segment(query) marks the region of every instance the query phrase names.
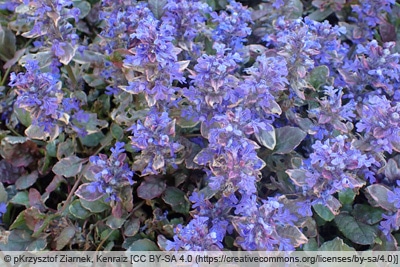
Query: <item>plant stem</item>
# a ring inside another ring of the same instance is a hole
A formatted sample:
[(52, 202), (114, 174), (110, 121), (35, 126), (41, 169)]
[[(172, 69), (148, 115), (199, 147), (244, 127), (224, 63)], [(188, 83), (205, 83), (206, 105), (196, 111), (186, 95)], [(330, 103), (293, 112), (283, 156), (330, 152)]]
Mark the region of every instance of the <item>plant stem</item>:
[[(70, 203), (72, 199), (74, 194), (78, 187), (83, 177), (83, 174), (86, 172), (90, 165), (88, 163), (81, 172), (73, 186), (67, 198), (64, 203), (64, 205), (59, 212), (59, 214), (63, 214), (67, 207)], [(94, 154), (96, 155), (109, 144), (111, 140), (101, 146)]]

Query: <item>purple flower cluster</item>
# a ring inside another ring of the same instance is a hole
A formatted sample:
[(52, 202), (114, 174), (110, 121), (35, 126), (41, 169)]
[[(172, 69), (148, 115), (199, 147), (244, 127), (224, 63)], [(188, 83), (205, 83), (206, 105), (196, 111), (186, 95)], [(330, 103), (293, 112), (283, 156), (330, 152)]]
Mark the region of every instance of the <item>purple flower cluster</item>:
[(388, 202), (393, 204), (396, 209), (399, 209), (395, 212), (393, 212), (393, 211), (388, 214), (382, 214), (382, 217), (386, 220), (382, 220), (380, 223), (380, 229), (387, 235), (388, 235), (393, 231), (397, 231), (400, 227), (400, 223), (399, 218), (400, 214), (400, 182), (398, 179), (397, 182), (397, 186), (392, 190), (394, 191), (388, 191), (388, 195), (387, 198)]
[(374, 0), (368, 0), (366, 1), (361, 1), (356, 3), (351, 6), (354, 16), (350, 18), (357, 26), (353, 31), (352, 37), (352, 41), (357, 43), (361, 43), (372, 39), (375, 31), (375, 26), (386, 23), (387, 19), (386, 16), (391, 13), (392, 6), (396, 2), (393, 0), (386, 0), (382, 1)]
[(38, 61), (32, 60), (28, 60), (25, 65), (26, 71), (17, 74), (11, 73), (9, 85), (14, 88), (18, 96), (15, 102), (15, 106), (22, 109), (30, 113), (30, 117), (32, 121), (32, 125), (39, 127), (46, 134), (56, 137), (61, 130), (65, 130), (74, 132), (83, 137), (89, 133), (91, 127), (87, 124), (93, 115), (81, 109), (82, 103), (83, 102), (74, 97), (66, 97), (65, 93), (62, 89), (62, 84), (59, 75), (47, 72), (43, 72), (39, 67)]
[(165, 15), (161, 18), (164, 23), (173, 26), (174, 36), (175, 40), (184, 51), (185, 57), (188, 58), (199, 57), (201, 52), (205, 45), (198, 41), (196, 43), (195, 39), (202, 35), (206, 35), (208, 31), (206, 24), (207, 18), (206, 16), (212, 11), (210, 6), (202, 1), (198, 0), (169, 0), (165, 6)]
[(294, 245), (290, 239), (282, 235), (282, 230), (292, 226), (298, 217), (292, 216), (276, 198), (270, 198), (267, 200), (263, 200), (261, 205), (256, 203), (255, 197), (251, 197), (246, 205), (240, 216), (233, 219), (233, 224), (240, 236), (235, 240), (243, 249), (248, 250), (268, 251), (283, 250), (289, 251), (294, 249)]
[[(384, 43), (382, 46), (378, 44), (376, 40), (363, 44), (357, 45), (356, 55), (355, 55), (354, 59), (348, 60), (340, 67), (339, 71), (345, 82), (355, 96), (356, 97), (366, 93), (379, 95), (386, 94), (392, 97), (396, 100), (400, 100), (400, 93), (398, 89), (400, 80), (400, 73), (399, 54), (394, 51), (394, 42)], [(368, 90), (368, 87), (373, 87), (372, 91)]]
[(341, 44), (339, 39), (341, 34), (345, 33), (345, 28), (336, 26), (332, 27), (327, 21), (323, 23), (318, 22), (308, 19), (286, 20), (282, 17), (275, 22), (275, 34), (268, 34), (263, 38), (268, 44), (273, 46), (278, 50), (278, 54), (284, 57), (289, 67), (289, 80), (292, 88), (299, 98), (304, 99), (304, 93), (302, 88), (306, 86), (304, 83), (304, 79), (309, 72), (316, 67), (322, 65), (326, 65), (330, 68), (335, 69), (343, 60), (344, 55), (346, 51)]
[(329, 138), (322, 142), (318, 140), (312, 146), (314, 151), (310, 155), (310, 159), (303, 162), (303, 167), (297, 170), (288, 170), (287, 172), (295, 184), (299, 186), (308, 200), (301, 209), (303, 213), (310, 214), (311, 210), (306, 211), (305, 205), (310, 208), (312, 205), (319, 204), (326, 205), (335, 214), (337, 208), (341, 205), (334, 199), (333, 195), (347, 188), (357, 190), (365, 184), (368, 179), (371, 183), (375, 182), (374, 172), (370, 170), (374, 166), (379, 167), (380, 163), (375, 158), (369, 154), (359, 150), (355, 146), (346, 135), (337, 135), (339, 136)]
[(200, 216), (195, 216), (189, 223), (187, 226), (178, 225), (174, 230), (175, 234), (174, 237), (174, 241), (167, 241), (166, 250), (178, 250), (183, 249), (189, 251), (204, 251), (208, 250), (212, 251), (219, 250), (223, 248), (222, 239), (218, 238), (218, 234), (214, 231), (211, 231), (208, 226), (209, 218)]
[[(60, 177), (77, 177), (63, 180), (71, 191), (60, 212), (43, 206), (43, 218), (51, 213), (72, 213), (71, 220), (82, 217), (85, 227), (111, 210), (111, 216), (105, 222), (92, 224), (90, 232), (121, 228), (122, 247), (129, 249), (138, 238), (147, 238), (148, 244), (158, 237), (160, 248), (168, 250), (295, 250), (315, 237), (325, 239), (318, 231), (323, 223), (335, 220), (331, 225), (354, 243), (372, 245), (386, 246), (400, 227), (400, 167), (400, 71), (398, 45), (392, 41), (399, 27), (395, 17), (399, 10), (394, 0), (376, 1), (315, 0), (311, 1), (285, 0), (252, 2), (252, 8), (245, 7), (239, 1), (197, 0), (136, 1), (132, 0), (73, 1), (69, 0), (12, 0), (0, 14), (2, 21), (10, 20), (8, 32), (0, 26), (0, 42), (15, 45), (11, 50), (0, 47), (0, 64), (8, 67), (0, 82), (1, 111), (15, 105), (6, 116), (2, 114), (1, 121), (8, 128), (14, 133), (27, 135), (0, 144), (4, 172), (17, 174), (2, 181), (9, 186), (5, 193), (28, 189), (34, 182), (41, 185), (40, 176), (54, 175), (54, 179), (43, 194), (29, 189), (29, 206), (57, 192)], [(366, 228), (366, 241), (353, 236), (342, 223), (350, 218)], [(17, 172), (7, 160), (14, 157), (30, 160)], [(371, 220), (357, 214), (357, 209), (371, 209), (375, 212)], [(0, 216), (19, 203), (11, 201), (12, 205), (0, 202)], [(27, 145), (34, 155), (21, 155), (14, 147)], [(103, 246), (94, 238), (84, 244)], [(24, 38), (34, 42), (21, 45)], [(134, 175), (144, 178), (134, 182)], [(28, 143), (29, 138), (42, 141)], [(74, 214), (81, 207), (85, 212)]]
[(166, 171), (167, 166), (175, 166), (176, 155), (183, 147), (178, 142), (174, 142), (173, 138), (175, 134), (175, 120), (171, 120), (166, 112), (158, 114), (153, 109), (145, 119), (143, 123), (140, 119), (128, 129), (134, 134), (130, 137), (132, 146), (135, 149), (141, 152), (137, 157), (134, 164), (136, 170), (140, 171), (142, 176), (152, 174), (158, 174)]
[(400, 133), (400, 103), (393, 101), (393, 103), (384, 96), (371, 95), (365, 100), (360, 108), (361, 120), (356, 125), (357, 132), (364, 133), (364, 137), (374, 151), (379, 152), (385, 151), (392, 154), (393, 150), (399, 151)]
[(94, 181), (86, 185), (84, 189), (95, 196), (92, 200), (98, 199), (107, 194), (107, 201), (120, 202), (121, 200), (119, 196), (121, 190), (127, 185), (134, 185), (133, 177), (134, 173), (125, 162), (126, 156), (124, 147), (125, 143), (121, 142), (117, 142), (111, 150), (112, 154), (109, 158), (107, 155), (101, 154), (97, 156), (91, 156), (90, 161), (92, 165), (90, 169), (94, 176)]
[(315, 117), (318, 122), (317, 131), (316, 138), (322, 139), (324, 135), (329, 135), (334, 129), (343, 133), (348, 133), (350, 129), (346, 123), (352, 121), (356, 117), (355, 110), (356, 109), (354, 100), (351, 100), (347, 103), (343, 105), (343, 94), (344, 96), (343, 88), (336, 89), (332, 86), (327, 86), (325, 89), (325, 94), (326, 96), (319, 100), (319, 104), (318, 108), (313, 109), (309, 110), (310, 117)]
[(212, 21), (216, 26), (211, 35), (214, 41), (218, 43), (224, 44), (235, 52), (240, 52), (246, 39), (251, 33), (251, 29), (249, 25), (252, 21), (251, 16), (251, 12), (241, 4), (233, 0), (230, 0), (228, 5), (226, 7), (226, 12), (225, 10), (218, 13), (216, 12), (211, 13)]
[(32, 124), (43, 128), (45, 132), (49, 133), (53, 131), (57, 124), (56, 121), (62, 118), (62, 114), (60, 109), (63, 97), (63, 94), (61, 88), (61, 83), (56, 75), (49, 73), (42, 73), (40, 69), (37, 61), (27, 61), (25, 66), (26, 70), (26, 73), (11, 74), (9, 85), (15, 88), (18, 95), (15, 105), (16, 106), (25, 110), (31, 114)]
[[(22, 34), (24, 37), (31, 38), (36, 38), (40, 37), (35, 43), (37, 47), (41, 47), (42, 50), (50, 50), (54, 57), (60, 62), (67, 65), (75, 54), (79, 38), (74, 27), (69, 20), (72, 19), (77, 23), (79, 19), (80, 9), (76, 7), (72, 7), (74, 2), (70, 0), (47, 1), (43, 0), (30, 0), (28, 1), (17, 1), (20, 3), (19, 10), (24, 10), (29, 9), (29, 11), (19, 15), (18, 19), (30, 22), (32, 28), (28, 31)], [(59, 64), (56, 60), (51, 65), (55, 65)], [(45, 47), (49, 45), (51, 47)]]

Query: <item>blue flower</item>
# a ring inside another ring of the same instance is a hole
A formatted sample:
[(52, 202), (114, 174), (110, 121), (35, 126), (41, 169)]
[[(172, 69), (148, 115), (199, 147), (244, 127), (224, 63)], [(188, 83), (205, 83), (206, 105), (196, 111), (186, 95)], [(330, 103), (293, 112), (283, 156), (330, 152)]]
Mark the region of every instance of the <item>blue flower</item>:
[(6, 213), (7, 209), (7, 204), (2, 202), (1, 204), (0, 202), (0, 224), (2, 221), (2, 219), (1, 219), (4, 214)]

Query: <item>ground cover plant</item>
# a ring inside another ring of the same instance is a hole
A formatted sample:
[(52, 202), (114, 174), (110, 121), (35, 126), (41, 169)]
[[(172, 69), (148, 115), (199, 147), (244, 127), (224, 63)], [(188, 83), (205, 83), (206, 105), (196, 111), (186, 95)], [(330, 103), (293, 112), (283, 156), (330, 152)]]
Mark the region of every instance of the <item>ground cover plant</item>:
[(203, 0), (13, 0), (0, 2), (0, 219), (0, 250), (259, 250), (397, 250), (400, 221), (400, 67), (399, 63), (400, 5), (393, 0), (288, 0), (266, 1)]

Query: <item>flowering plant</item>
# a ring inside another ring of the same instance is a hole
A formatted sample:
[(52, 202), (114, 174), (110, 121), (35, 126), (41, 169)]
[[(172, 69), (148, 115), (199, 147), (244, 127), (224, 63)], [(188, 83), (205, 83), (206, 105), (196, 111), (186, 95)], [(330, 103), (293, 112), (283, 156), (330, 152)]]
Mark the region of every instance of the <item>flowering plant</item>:
[(400, 121), (399, 4), (394, 1), (292, 0), (237, 1), (233, 0), (53, 0), (0, 0), (0, 229), (2, 233), (0, 250), (239, 250), (275, 251), (282, 250), (397, 250), (400, 224)]

